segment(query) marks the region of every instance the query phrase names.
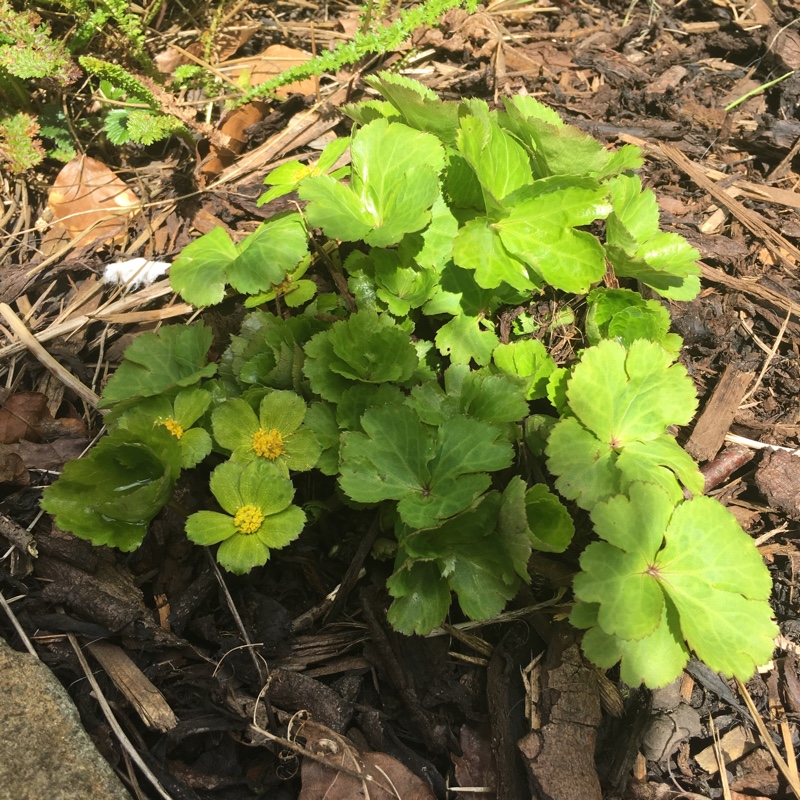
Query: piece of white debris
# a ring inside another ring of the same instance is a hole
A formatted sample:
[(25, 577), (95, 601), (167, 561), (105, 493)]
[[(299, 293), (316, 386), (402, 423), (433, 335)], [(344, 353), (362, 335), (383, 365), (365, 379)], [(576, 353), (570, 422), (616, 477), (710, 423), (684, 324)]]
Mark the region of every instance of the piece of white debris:
[(142, 257), (138, 257), (122, 262), (114, 262), (106, 266), (103, 275), (103, 282), (107, 284), (113, 284), (133, 289), (150, 285), (157, 279), (165, 275), (171, 265), (167, 262), (152, 261)]

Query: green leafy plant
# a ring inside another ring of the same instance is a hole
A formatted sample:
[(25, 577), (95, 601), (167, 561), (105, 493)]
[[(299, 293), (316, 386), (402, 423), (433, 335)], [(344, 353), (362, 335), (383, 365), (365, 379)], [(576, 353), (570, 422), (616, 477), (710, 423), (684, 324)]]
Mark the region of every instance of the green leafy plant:
[(50, 25), (42, 21), (40, 15), (28, 10), (19, 12), (15, 11), (8, 0), (0, 0), (0, 64), (0, 70), (19, 79), (35, 79), (48, 78), (56, 81), (61, 85), (67, 85), (78, 79), (79, 73), (64, 44), (53, 37)]
[(290, 272), (296, 271), (308, 252), (308, 242), (304, 224), (297, 213), (288, 213), (275, 216), (265, 222), (250, 236), (235, 246), (223, 229), (217, 228), (186, 247), (171, 268), (171, 278), (174, 289), (198, 305), (212, 305), (222, 301), (227, 285), (239, 292), (253, 295), (279, 288)]
[[(73, 56), (90, 76), (100, 79), (100, 89), (94, 96), (104, 108), (101, 112), (103, 129), (112, 145), (149, 145), (176, 136), (193, 146), (191, 117), (180, 113), (176, 98), (155, 84), (145, 85), (155, 73), (146, 47), (147, 27), (162, 6), (161, 0), (149, 4), (145, 11), (125, 0), (46, 0), (63, 8), (72, 24), (67, 33), (55, 35), (34, 11), (16, 11), (8, 0), (1, 0), (0, 5), (0, 97), (10, 109), (0, 114), (0, 162), (15, 172), (23, 172), (39, 164), (46, 155), (65, 161), (75, 156), (78, 148), (73, 138), (77, 128), (87, 125), (87, 114), (70, 121), (51, 112), (47, 121), (31, 113), (31, 93), (25, 81), (36, 81), (41, 85), (68, 85), (81, 75)], [(361, 9), (362, 27), (351, 39), (229, 100), (228, 105), (241, 105), (260, 97), (272, 97), (276, 89), (307, 78), (333, 72), (373, 54), (385, 54), (399, 47), (420, 26), (434, 26), (448, 10), (463, 6), (474, 12), (476, 0), (424, 0), (400, 12), (390, 24), (384, 24), (385, 4), (368, 0)], [(214, 73), (195, 64), (178, 67), (168, 88), (172, 92), (189, 85), (199, 85), (210, 91), (217, 79)], [(223, 15), (224, 3), (214, 10), (203, 38), (206, 62), (210, 60), (213, 42)], [(116, 54), (119, 46), (128, 67), (96, 56), (110, 51)], [(275, 187), (275, 197), (292, 189), (286, 172)], [(305, 285), (292, 291), (296, 303), (309, 288)], [(137, 78), (137, 68), (145, 74)]]
[(45, 153), (41, 140), (36, 137), (40, 131), (39, 123), (33, 116), (25, 112), (16, 113), (0, 116), (0, 162), (5, 163), (11, 172), (20, 173), (37, 166), (43, 160)]
[[(54, 137), (52, 122), (44, 130), (31, 107), (30, 93), (25, 82), (46, 80), (57, 86), (66, 86), (76, 80), (80, 73), (64, 44), (53, 37), (49, 24), (42, 22), (41, 17), (33, 11), (16, 12), (7, 0), (0, 0), (0, 102), (0, 160), (11, 172), (22, 173), (38, 165), (47, 154), (39, 135)], [(63, 145), (54, 148), (57, 155), (63, 154)]]
[(190, 540), (203, 545), (221, 544), (217, 552), (217, 557), (221, 565), (233, 573), (242, 574), (267, 562), (271, 549), (284, 547), (300, 535), (305, 523), (305, 514), (299, 507), (292, 504), (294, 489), (290, 480), (282, 475), (276, 467), (263, 461), (254, 461), (244, 465), (228, 462), (219, 465), (212, 474), (210, 481), (211, 492), (225, 513), (204, 510), (193, 514), (186, 520), (186, 533)]
[(177, 439), (163, 426), (152, 426), (146, 434), (141, 430), (131, 431), (120, 428), (101, 440), (88, 457), (68, 463), (61, 477), (46, 493), (41, 507), (54, 514), (63, 529), (76, 532), (98, 544), (108, 544), (126, 551), (136, 550), (147, 533), (149, 523), (170, 498), (181, 467), (181, 452)]
[[(63, 88), (75, 82), (82, 72), (72, 58), (111, 22), (118, 30), (126, 44), (126, 51), (145, 65), (150, 62), (143, 49), (145, 38), (142, 22), (126, 0), (99, 0), (91, 3), (84, 0), (64, 0), (61, 4), (78, 24), (65, 38), (54, 34), (49, 23), (42, 22), (41, 17), (32, 10), (16, 11), (7, 0), (0, 0), (0, 98), (7, 109), (0, 116), (0, 159), (12, 172), (23, 172), (39, 164), (46, 155), (66, 162), (76, 155), (74, 130), (87, 122), (86, 118), (69, 123), (60, 106), (45, 104), (37, 116), (31, 102), (30, 82), (41, 89)], [(149, 144), (172, 135), (186, 135), (187, 131), (179, 120), (161, 112), (151, 93), (122, 67), (87, 56), (83, 67), (93, 75), (92, 69), (110, 72), (119, 80), (116, 101), (125, 98), (133, 104), (141, 103), (147, 107), (119, 109), (106, 118), (105, 126), (111, 142), (120, 144), (130, 141)]]
[(573, 619), (580, 628), (592, 623), (583, 640), (584, 652), (600, 666), (610, 666), (622, 659), (623, 679), (634, 685), (642, 681), (661, 683), (683, 668), (689, 656), (686, 644), (701, 658), (726, 674), (748, 678), (772, 648), (773, 630), (767, 601), (772, 585), (756, 548), (724, 506), (705, 496), (676, 505), (659, 486), (635, 481), (626, 495), (614, 496), (591, 511), (596, 533), (605, 541), (590, 544), (581, 557), (581, 570), (574, 582), (575, 593), (582, 605), (573, 612)]
[(106, 114), (103, 126), (107, 136), (113, 144), (120, 145), (130, 142), (149, 145), (174, 135), (190, 139), (189, 131), (181, 121), (175, 117), (162, 112), (160, 104), (151, 88), (123, 67), (91, 56), (80, 56), (79, 62), (86, 72), (100, 80), (99, 100), (113, 103), (117, 102), (124, 103), (126, 107), (110, 109)]
[[(294, 475), (303, 471), (303, 498), (319, 517), (314, 481), (335, 482), (340, 499), (367, 528), (375, 520), (395, 541), (388, 618), (400, 632), (426, 634), (446, 619), (454, 594), (464, 616), (491, 619), (529, 580), (530, 552), (566, 553), (575, 537), (586, 547), (575, 566), (573, 624), (584, 630), (583, 651), (601, 668), (620, 663), (624, 681), (659, 686), (677, 677), (691, 651), (717, 671), (744, 678), (770, 657), (775, 628), (769, 606), (770, 577), (752, 542), (718, 501), (703, 497), (703, 476), (669, 430), (690, 422), (697, 404), (691, 380), (676, 358), (681, 346), (664, 305), (633, 290), (602, 285), (609, 267), (632, 288), (635, 280), (670, 300), (692, 298), (699, 288), (697, 254), (679, 235), (660, 231), (654, 198), (632, 171), (642, 165), (637, 148), (609, 151), (532, 98), (512, 98), (497, 112), (481, 101), (444, 102), (412, 80), (385, 74), (366, 80), (384, 98), (346, 108), (356, 124), (349, 139), (331, 143), (316, 164), (286, 163), (266, 178), (265, 202), (295, 189), (305, 208), (272, 217), (239, 243), (218, 228), (187, 245), (171, 268), (172, 287), (188, 302), (206, 307), (243, 294), (242, 305), (276, 304), (247, 314), (217, 365), (206, 362), (212, 335), (203, 325), (169, 328), (136, 339), (102, 394), (110, 436), (44, 493), (43, 504), (59, 525), (97, 543), (134, 548), (181, 469), (212, 465), (212, 500), (189, 515), (185, 531), (193, 542), (218, 546), (217, 559), (230, 571), (245, 572), (297, 537), (307, 517), (294, 499)], [(113, 526), (104, 524), (112, 493), (146, 492), (148, 499)], [(558, 364), (546, 346), (558, 326), (567, 326), (577, 349)], [(150, 460), (162, 441), (167, 449), (160, 470)], [(351, 167), (333, 171), (349, 144)], [(536, 301), (544, 294), (554, 309), (541, 316)], [(150, 466), (137, 483), (131, 476), (141, 459)], [(96, 488), (87, 477), (112, 464)], [(337, 292), (325, 292), (332, 274)]]
[(120, 426), (134, 433), (140, 432), (146, 440), (152, 427), (163, 426), (178, 442), (181, 455), (181, 468), (188, 469), (194, 467), (210, 454), (212, 447), (211, 436), (201, 427), (194, 427), (206, 412), (212, 400), (210, 392), (195, 388), (180, 390), (171, 401), (168, 395), (161, 394), (141, 400), (128, 412), (121, 417)]
[[(68, 45), (71, 52), (79, 52), (85, 49), (93, 39), (103, 33), (108, 33), (108, 28), (116, 28), (115, 35), (123, 40), (127, 51), (145, 65), (150, 62), (144, 50), (145, 38), (144, 21), (133, 9), (132, 4), (127, 0), (60, 0), (59, 4), (74, 16), (79, 23), (70, 37)], [(148, 8), (147, 17), (149, 21), (161, 5), (157, 2)]]

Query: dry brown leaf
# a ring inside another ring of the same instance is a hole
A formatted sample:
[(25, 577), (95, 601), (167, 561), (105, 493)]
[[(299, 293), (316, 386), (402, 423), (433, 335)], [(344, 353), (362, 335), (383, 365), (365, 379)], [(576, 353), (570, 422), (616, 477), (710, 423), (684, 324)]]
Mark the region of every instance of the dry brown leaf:
[(235, 153), (239, 153), (244, 148), (248, 141), (246, 129), (260, 121), (265, 115), (269, 105), (265, 103), (256, 101), (240, 107), (224, 115), (219, 124), (218, 129), (228, 140), (228, 148)]
[(214, 43), (214, 57), (217, 62), (223, 62), (235, 54), (254, 34), (262, 29), (262, 25), (256, 24), (246, 25), (238, 24), (227, 27), (216, 35)]
[[(220, 69), (228, 74), (230, 78), (245, 88), (255, 86), (268, 80), (286, 70), (304, 63), (312, 57), (309, 53), (279, 44), (269, 46), (260, 54), (244, 60), (238, 60), (233, 64), (226, 67), (225, 63), (220, 63)], [(302, 81), (293, 83), (276, 90), (276, 96), (281, 97), (286, 97), (293, 93), (306, 94), (313, 94), (316, 90), (316, 84), (314, 79), (310, 78)]]
[(140, 208), (139, 200), (129, 187), (103, 163), (87, 156), (77, 156), (65, 165), (59, 173), (49, 193), (48, 204), (53, 213), (73, 238), (83, 234), (80, 241), (84, 244), (111, 239), (118, 234), (131, 215)]
[(358, 9), (349, 13), (342, 14), (337, 17), (336, 26), (349, 40), (361, 29), (361, 13)]
[(770, 43), (769, 47), (773, 54), (780, 58), (789, 69), (796, 69), (800, 68), (800, 35), (795, 28), (784, 27), (786, 28), (780, 29), (778, 33), (770, 38)]
[[(222, 62), (228, 59), (257, 32), (262, 29), (260, 25), (234, 25), (217, 32), (210, 57), (210, 61), (215, 64)], [(186, 55), (187, 52), (203, 61), (205, 49), (201, 42), (196, 41), (187, 45), (182, 52), (172, 47), (168, 47), (156, 55), (153, 60), (156, 67), (161, 74), (171, 75), (177, 67), (186, 64), (197, 63)]]
[(25, 470), (49, 470), (60, 471), (67, 462), (78, 458), (85, 450), (89, 443), (89, 438), (61, 438), (52, 442), (34, 443), (24, 440), (14, 444), (0, 445), (0, 459), (9, 458), (12, 454), (19, 458)]
[[(462, 725), (459, 734), (459, 742), (462, 752), (461, 757), (451, 753), (451, 759), (455, 768), (455, 777), (459, 787), (487, 787), (493, 792), (496, 785), (496, 773), (490, 740), (486, 735), (478, 730), (467, 725)], [(484, 793), (462, 791), (457, 794), (461, 800), (482, 800)]]
[[(202, 141), (198, 143), (198, 155), (200, 182), (202, 186), (235, 161), (236, 156), (246, 147), (248, 140), (246, 129), (264, 119), (269, 107), (266, 102), (254, 101), (230, 112), (223, 117), (217, 127), (221, 140), (221, 146)], [(285, 70), (304, 63), (311, 57), (307, 52), (279, 45), (272, 45), (260, 54), (251, 58), (237, 60), (228, 64), (222, 62), (218, 68), (244, 88), (255, 86), (268, 80)], [(312, 78), (304, 81), (291, 84), (276, 91), (277, 97), (286, 97), (293, 93), (310, 94), (316, 91), (316, 84)]]
[[(212, 143), (201, 141), (198, 145), (198, 159), (201, 163), (200, 172), (206, 180), (214, 177), (233, 162), (238, 154), (245, 148), (248, 140), (246, 129), (260, 121), (265, 115), (268, 108), (268, 104), (258, 101), (240, 107), (226, 114), (220, 121), (218, 128), (219, 133), (223, 135), (226, 147), (217, 147)], [(208, 148), (208, 155), (202, 156), (204, 148)]]
[(0, 484), (4, 484), (23, 487), (30, 484), (30, 477), (22, 458), (17, 454), (13, 452), (2, 452), (2, 446), (0, 446)]
[[(179, 66), (192, 62), (185, 54), (171, 47), (168, 47), (161, 51), (153, 58), (153, 62), (158, 72), (164, 75), (172, 75)], [(186, 50), (193, 48), (202, 50), (198, 43), (194, 43), (187, 46)]]
[(435, 800), (435, 796), (428, 785), (397, 760), (383, 753), (361, 752), (346, 738), (316, 723), (307, 723), (302, 727), (301, 734), (306, 740), (306, 746), (316, 755), (349, 771), (371, 776), (372, 780), (362, 780), (351, 775), (308, 759), (304, 759), (301, 774), (302, 786), (298, 800), (355, 800), (368, 797), (373, 800)]
[(7, 444), (26, 439), (33, 441), (39, 441), (41, 437), (38, 427), (42, 420), (51, 418), (47, 405), (47, 399), (42, 393), (28, 392), (11, 395), (0, 409), (0, 443)]
[(9, 396), (0, 410), (0, 443), (7, 444), (25, 440), (35, 442), (45, 439), (49, 440), (61, 437), (76, 437), (85, 436), (86, 428), (81, 420), (65, 418), (58, 420), (53, 419), (47, 407), (47, 396), (37, 392), (21, 392)]
[(756, 796), (776, 797), (780, 788), (779, 773), (769, 753), (764, 748), (759, 748), (750, 753), (739, 763), (738, 776), (732, 782), (730, 788), (734, 797), (738, 793), (749, 798)]

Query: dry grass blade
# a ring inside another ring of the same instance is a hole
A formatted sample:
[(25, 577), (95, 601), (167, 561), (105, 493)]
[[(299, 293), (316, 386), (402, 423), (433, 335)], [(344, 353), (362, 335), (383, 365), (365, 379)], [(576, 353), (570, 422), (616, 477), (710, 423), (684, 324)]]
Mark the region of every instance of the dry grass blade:
[(762, 740), (769, 751), (776, 765), (794, 793), (796, 797), (800, 798), (800, 782), (797, 778), (795, 770), (790, 769), (787, 763), (779, 753), (765, 724), (743, 682), (737, 678), (736, 681), (740, 694), (744, 700), (755, 722)]
[(709, 717), (709, 726), (712, 733), (714, 751), (719, 768), (719, 772), (723, 795), (725, 800), (731, 800), (730, 786), (727, 775), (726, 765), (721, 745), (718, 731), (712, 717)]
[(5, 612), (18, 635), (30, 654), (38, 658), (38, 655), (30, 640), (10, 606), (0, 591), (0, 606)]
[(28, 349), (47, 370), (51, 372), (57, 379), (85, 401), (89, 406), (96, 409), (100, 399), (96, 393), (87, 387), (53, 358), (8, 305), (0, 302), (0, 313), (16, 336), (20, 339), (22, 345)]
[(765, 301), (795, 316), (795, 318), (800, 319), (800, 306), (775, 290), (751, 280), (747, 280), (729, 275), (720, 269), (709, 266), (700, 261), (703, 279), (743, 293), (747, 296), (751, 296)]
[(782, 235), (769, 226), (761, 216), (749, 209), (722, 189), (706, 176), (702, 169), (695, 164), (673, 145), (661, 144), (660, 149), (673, 163), (690, 177), (694, 183), (707, 192), (718, 202), (728, 208), (732, 215), (756, 236), (761, 239), (783, 260), (789, 262), (787, 255), (794, 259), (793, 267), (800, 263), (800, 250), (792, 244)]
[[(42, 343), (64, 335), (72, 334), (91, 322), (120, 322), (119, 315), (139, 306), (151, 302), (171, 293), (172, 289), (169, 280), (164, 280), (131, 294), (109, 303), (105, 307), (87, 314), (81, 315), (51, 326), (36, 335), (37, 342)], [(160, 311), (161, 319), (185, 313), (190, 314), (195, 310), (189, 305), (181, 304)], [(0, 359), (24, 351), (27, 346), (21, 342), (14, 342), (0, 349)], [(123, 321), (131, 321), (128, 317)]]
[(772, 347), (768, 352), (764, 363), (755, 382), (742, 398), (740, 402), (745, 403), (755, 392), (759, 387), (767, 371), (779, 348), (782, 341), (792, 313), (788, 313), (775, 340)]

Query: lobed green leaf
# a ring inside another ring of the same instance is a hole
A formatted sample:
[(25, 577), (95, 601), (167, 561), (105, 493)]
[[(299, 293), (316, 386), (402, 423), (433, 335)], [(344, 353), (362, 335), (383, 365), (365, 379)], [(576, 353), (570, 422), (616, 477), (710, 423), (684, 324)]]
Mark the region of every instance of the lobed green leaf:
[[(715, 670), (744, 679), (751, 677), (754, 668), (770, 659), (776, 630), (768, 601), (771, 584), (769, 574), (755, 546), (730, 513), (720, 503), (703, 496), (676, 505), (663, 490), (652, 484), (632, 483), (627, 497), (621, 495), (599, 504), (591, 511), (597, 533), (607, 541), (591, 544), (581, 557), (582, 572), (575, 578), (574, 587), (579, 601), (597, 604), (597, 624), (604, 634), (625, 642), (640, 641), (653, 634), (663, 622), (664, 609), (674, 607), (683, 637), (700, 658)], [(591, 647), (600, 647), (602, 637), (596, 634)]]
[(306, 345), (304, 371), (314, 391), (326, 400), (337, 402), (348, 388), (359, 382), (373, 384), (388, 383), (404, 383), (411, 378), (419, 364), (417, 352), (407, 335), (389, 316), (364, 311), (351, 315), (347, 321), (337, 322), (328, 330), (313, 337)]
[(124, 359), (104, 388), (100, 406), (106, 408), (117, 407), (121, 409), (128, 407), (138, 398), (150, 397), (182, 387), (189, 387), (216, 373), (216, 364), (206, 364), (207, 354), (213, 338), (212, 330), (201, 323), (190, 326), (164, 326), (157, 334), (145, 333), (136, 337), (126, 350)]
[(449, 418), (438, 430), (425, 425), (410, 407), (402, 406), (366, 410), (361, 420), (365, 433), (344, 433), (342, 437), (340, 484), (347, 495), (358, 502), (373, 503), (389, 499), (398, 501), (398, 513), (411, 528), (429, 527), (464, 510), (487, 489), (490, 481), (488, 473), (508, 467), (514, 454), (498, 428), (478, 420), (461, 417)]

